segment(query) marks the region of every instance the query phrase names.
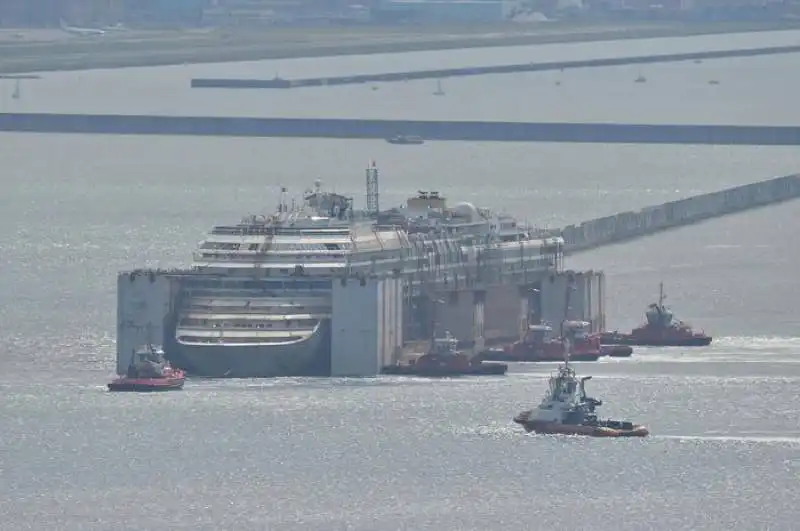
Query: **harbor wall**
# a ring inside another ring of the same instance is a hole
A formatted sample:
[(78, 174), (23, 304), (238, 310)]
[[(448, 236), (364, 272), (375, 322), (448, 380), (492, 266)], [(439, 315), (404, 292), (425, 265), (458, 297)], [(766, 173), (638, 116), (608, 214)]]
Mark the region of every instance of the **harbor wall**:
[(357, 377), (374, 376), (379, 374), (381, 367), (392, 364), (403, 343), (403, 280), (398, 278), (368, 279), (345, 279), (333, 282), (332, 290), (331, 347), (331, 376), (350, 376)]
[(117, 374), (124, 374), (130, 364), (134, 351), (138, 348), (147, 344), (164, 345), (167, 341), (167, 336), (171, 331), (168, 325), (171, 313), (175, 310), (174, 304), (178, 299), (180, 284), (179, 278), (162, 271), (137, 271), (120, 272), (117, 281), (117, 345), (116, 368)]
[(565, 253), (573, 253), (628, 240), (722, 216), (793, 199), (800, 197), (800, 174), (796, 174), (731, 188), (658, 205), (583, 222), (579, 225), (570, 225), (561, 230), (561, 235), (565, 241)]
[(399, 134), (420, 136), (427, 140), (599, 143), (713, 144), (728, 145), (800, 145), (800, 126), (668, 125), (591, 123), (505, 122), (390, 120), (222, 117), (179, 116), (24, 113), (0, 113), (0, 131), (46, 133), (172, 135), (369, 139), (386, 139)]
[(660, 54), (580, 60), (481, 66), (473, 66), (457, 68), (405, 71), (296, 79), (285, 79), (277, 77), (271, 79), (195, 78), (190, 81), (190, 88), (241, 89), (281, 89), (317, 87), (366, 83), (371, 82), (400, 82), (425, 79), (549, 71), (582, 68), (592, 68), (628, 65), (701, 60), (740, 57), (750, 57), (794, 53), (800, 52), (800, 45), (701, 51), (688, 53)]

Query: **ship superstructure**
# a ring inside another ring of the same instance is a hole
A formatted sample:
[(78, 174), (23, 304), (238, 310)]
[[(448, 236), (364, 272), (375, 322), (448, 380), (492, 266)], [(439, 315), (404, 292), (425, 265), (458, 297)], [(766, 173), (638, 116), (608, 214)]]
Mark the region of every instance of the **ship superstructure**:
[(520, 272), (556, 270), (560, 267), (562, 239), (537, 239), (510, 215), (499, 215), (465, 202), (449, 207), (445, 197), (435, 192), (420, 192), (401, 207), (383, 211), (378, 209), (377, 170), (373, 163), (367, 170), (367, 210), (354, 210), (352, 198), (324, 190), (319, 181), (297, 201), (287, 204), (285, 188), (273, 215), (246, 216), (239, 224), (215, 226), (195, 252), (192, 273), (183, 280), (172, 340), (166, 345), (170, 358), (193, 373), (206, 376), (261, 377), (305, 374), (314, 366), (324, 372), (324, 358), (330, 343), (331, 297), (332, 282), (389, 275), (404, 279), (404, 296), (411, 298), (435, 285), (472, 285)]

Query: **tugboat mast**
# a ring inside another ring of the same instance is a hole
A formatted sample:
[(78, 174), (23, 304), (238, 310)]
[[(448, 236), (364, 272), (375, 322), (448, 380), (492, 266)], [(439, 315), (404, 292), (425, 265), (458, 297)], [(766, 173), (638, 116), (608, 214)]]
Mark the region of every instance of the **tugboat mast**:
[(560, 331), (561, 339), (563, 344), (565, 369), (569, 371), (569, 363), (571, 347), (571, 342), (566, 332), (565, 324), (569, 318), (569, 314), (571, 298), (571, 293), (574, 288), (573, 283), (568, 283), (565, 296), (565, 305), (563, 318), (561, 322)]

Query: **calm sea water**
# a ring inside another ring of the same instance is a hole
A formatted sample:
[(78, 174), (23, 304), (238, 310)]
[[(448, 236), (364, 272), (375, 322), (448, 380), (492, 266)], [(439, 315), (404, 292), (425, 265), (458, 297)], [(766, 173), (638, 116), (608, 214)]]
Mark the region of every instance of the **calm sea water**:
[[(636, 325), (663, 281), (678, 316), (718, 337), (709, 349), (639, 349), (634, 358), (580, 365), (607, 414), (648, 423), (654, 437), (637, 442), (525, 436), (509, 419), (541, 398), (551, 366), (514, 367), (506, 378), (429, 381), (420, 379), (192, 381), (183, 392), (156, 396), (111, 396), (103, 388), (113, 373), (116, 271), (134, 266), (185, 266), (196, 243), (213, 223), (236, 222), (244, 213), (270, 211), (282, 184), (297, 193), (320, 177), (327, 186), (362, 197), (364, 166), (374, 158), (382, 171), (382, 203), (395, 205), (421, 187), (510, 212), (541, 226), (555, 226), (799, 170), (800, 154), (792, 148), (430, 143), (417, 147), (351, 141), (69, 136), (0, 134), (0, 243), (0, 324), (0, 529), (320, 529), (397, 530), (402, 529), (795, 530), (800, 466), (800, 321), (797, 317), (797, 202), (752, 212), (573, 257), (567, 265), (607, 271), (609, 325), (623, 329)], [(276, 62), (53, 74), (24, 85), (20, 100), (0, 99), (5, 107), (65, 111), (573, 120), (622, 120), (648, 122), (798, 123), (797, 108), (790, 103), (800, 84), (791, 56), (645, 67), (646, 84), (631, 83), (639, 71), (629, 68), (566, 72), (559, 88), (553, 75), (504, 76), (446, 81), (446, 98), (434, 98), (427, 83), (268, 93), (192, 92), (185, 87), (193, 75), (275, 73)], [(520, 61), (508, 50), (280, 62), (280, 75), (414, 67), (445, 58), (453, 64)], [(534, 61), (565, 54), (606, 54), (594, 45), (539, 48)], [(610, 43), (627, 53), (647, 53), (629, 43)], [(660, 43), (666, 53), (688, 44)], [(773, 39), (797, 39), (792, 33), (762, 37)]]

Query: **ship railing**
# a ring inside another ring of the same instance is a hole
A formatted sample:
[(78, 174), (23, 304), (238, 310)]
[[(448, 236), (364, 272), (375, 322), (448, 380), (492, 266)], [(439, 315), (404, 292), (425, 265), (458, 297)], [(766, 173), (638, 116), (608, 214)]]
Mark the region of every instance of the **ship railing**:
[(257, 251), (239, 251), (235, 253), (227, 252), (217, 252), (207, 250), (195, 251), (193, 254), (193, 259), (198, 262), (211, 261), (223, 261), (257, 263), (280, 263), (289, 260), (304, 262), (320, 262), (331, 261), (342, 262), (347, 259), (350, 255), (339, 251), (324, 251), (304, 253), (290, 252), (275, 253), (277, 252), (264, 253)]
[(409, 281), (412, 285), (435, 284), (440, 287), (452, 289), (462, 289), (495, 284), (512, 281), (524, 282), (527, 275), (534, 277), (544, 272), (556, 270), (555, 263), (552, 259), (542, 259), (536, 263), (523, 268), (510, 266), (502, 267), (486, 267), (482, 268), (474, 267), (441, 271), (425, 269), (414, 271), (408, 274)]
[[(243, 298), (248, 297), (258, 298), (271, 297), (279, 297), (286, 296), (286, 289), (276, 288), (270, 288), (262, 290), (258, 289), (239, 289), (233, 288), (227, 289), (223, 288), (199, 289), (188, 288), (183, 290), (183, 294), (187, 297), (204, 298), (234, 298), (239, 297)], [(304, 297), (308, 296), (325, 297), (330, 295), (330, 291), (310, 290), (304, 290), (296, 289), (294, 293), (301, 293)]]

